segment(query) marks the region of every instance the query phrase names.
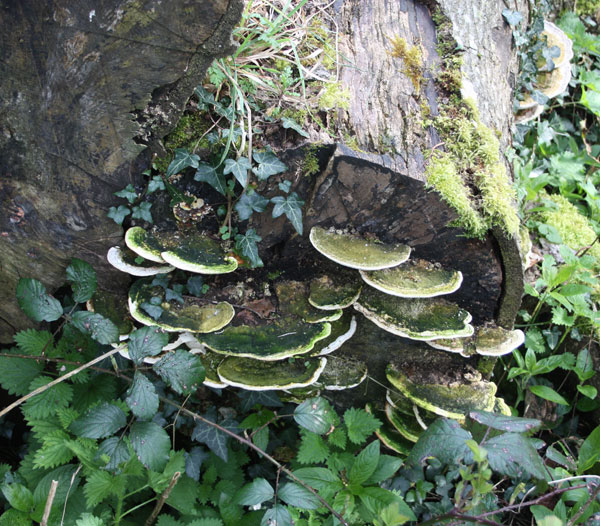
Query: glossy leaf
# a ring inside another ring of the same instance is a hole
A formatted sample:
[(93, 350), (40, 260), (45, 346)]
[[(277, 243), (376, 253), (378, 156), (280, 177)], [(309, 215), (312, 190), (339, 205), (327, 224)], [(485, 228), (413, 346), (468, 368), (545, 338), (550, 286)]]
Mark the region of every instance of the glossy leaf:
[(270, 201), (255, 192), (244, 192), (234, 207), (241, 221), (249, 219), (254, 212), (263, 212)]
[(125, 188), (117, 192), (114, 192), (114, 195), (125, 199), (131, 204), (138, 198), (137, 194), (132, 184), (128, 184)]
[(303, 231), (302, 216), (302, 207), (305, 203), (298, 196), (296, 192), (293, 192), (286, 197), (276, 196), (270, 200), (275, 204), (272, 215), (275, 219), (284, 213), (291, 222), (298, 234), (302, 235)]
[(258, 163), (258, 167), (253, 168), (254, 174), (262, 181), (267, 179), (271, 176), (287, 171), (287, 166), (281, 161), (271, 152), (254, 152), (253, 157), (254, 161)]
[(519, 434), (513, 433), (505, 433), (494, 437), (486, 441), (482, 446), (488, 451), (488, 461), (491, 468), (500, 474), (511, 477), (520, 478), (527, 474), (536, 479), (545, 479), (547, 476), (546, 470), (542, 460), (533, 445), (531, 440)]
[(155, 356), (162, 352), (162, 348), (168, 344), (168, 334), (156, 327), (150, 326), (146, 326), (131, 332), (128, 342), (128, 352), (130, 357), (136, 365), (140, 365), (146, 357)]
[(62, 307), (59, 301), (51, 295), (47, 294), (45, 286), (38, 280), (31, 278), (21, 278), (18, 283), (16, 291), (17, 299), (20, 307), (28, 317), (35, 321), (54, 321), (61, 317), (63, 313)]
[(152, 203), (146, 201), (139, 204), (139, 205), (132, 207), (132, 218), (137, 219), (141, 219), (150, 223), (153, 223), (153, 219), (150, 210), (152, 206)]
[(226, 195), (227, 187), (225, 177), (215, 168), (209, 164), (204, 162), (200, 162), (194, 177), (195, 180), (201, 182), (205, 182), (214, 188), (218, 192), (223, 195)]
[(407, 464), (416, 465), (420, 465), (429, 457), (434, 457), (446, 464), (455, 464), (461, 459), (468, 463), (472, 458), (472, 454), (465, 441), (472, 439), (472, 434), (461, 428), (459, 423), (454, 420), (446, 419), (441, 418), (435, 421), (425, 430), (413, 447), (407, 459)]
[(263, 478), (256, 478), (252, 483), (247, 484), (238, 491), (235, 497), (235, 500), (237, 504), (245, 506), (256, 506), (274, 497), (274, 490), (270, 483)]
[(252, 268), (260, 267), (263, 266), (263, 262), (259, 255), (258, 248), (258, 243), (263, 239), (257, 235), (255, 230), (251, 228), (244, 235), (238, 234), (235, 237), (236, 250), (243, 256), (248, 259)]
[(106, 439), (98, 447), (97, 457), (104, 456), (109, 457), (109, 461), (103, 468), (110, 471), (116, 471), (120, 464), (127, 462), (130, 458), (130, 453), (126, 443), (125, 443), (124, 439), (118, 436), (114, 436)]
[(122, 224), (124, 220), (127, 215), (131, 214), (131, 210), (126, 206), (120, 205), (117, 207), (113, 207), (115, 206), (110, 207), (107, 216), (119, 225), (123, 225)]
[(141, 420), (150, 420), (156, 413), (159, 406), (159, 399), (155, 388), (148, 378), (136, 370), (133, 382), (127, 392), (127, 396), (125, 400), (132, 413)]
[(251, 164), (247, 157), (240, 157), (238, 160), (228, 159), (225, 160), (224, 174), (232, 174), (242, 187), (246, 188), (248, 181), (248, 172), (251, 168)]
[(72, 325), (85, 334), (89, 334), (92, 338), (102, 344), (108, 344), (117, 342), (119, 338), (119, 330), (113, 322), (99, 314), (86, 311), (78, 311), (73, 314), (71, 320)]
[(317, 397), (308, 399), (296, 407), (293, 416), (297, 424), (308, 430), (318, 434), (324, 434), (331, 430), (331, 410), (329, 405), (324, 398)]
[(197, 168), (199, 164), (200, 159), (198, 155), (190, 153), (187, 149), (183, 148), (177, 148), (175, 151), (175, 156), (174, 160), (170, 163), (167, 169), (166, 176), (170, 177), (180, 172), (186, 168), (189, 167)]
[(264, 515), (261, 521), (261, 526), (293, 526), (293, 522), (289, 512), (285, 507), (280, 505), (277, 505), (272, 508), (267, 510)]
[(481, 424), (497, 430), (519, 433), (523, 433), (536, 430), (540, 428), (542, 424), (541, 420), (526, 418), (507, 416), (501, 414), (481, 411), (469, 411), (469, 417), (473, 420)]
[(131, 426), (130, 437), (132, 446), (139, 459), (145, 466), (154, 471), (162, 471), (169, 459), (169, 452), (171, 448), (171, 441), (169, 436), (163, 428), (154, 422), (136, 422)]
[(154, 371), (174, 390), (180, 394), (187, 395), (193, 393), (205, 379), (205, 371), (200, 358), (187, 351), (178, 349), (174, 352), (170, 352), (153, 365)]
[(292, 506), (303, 509), (316, 509), (322, 506), (322, 505), (318, 498), (307, 489), (293, 482), (288, 482), (279, 488), (278, 497), (290, 506)]
[(534, 394), (539, 397), (561, 405), (569, 406), (569, 402), (561, 395), (553, 389), (547, 386), (541, 385), (531, 385), (527, 388)]

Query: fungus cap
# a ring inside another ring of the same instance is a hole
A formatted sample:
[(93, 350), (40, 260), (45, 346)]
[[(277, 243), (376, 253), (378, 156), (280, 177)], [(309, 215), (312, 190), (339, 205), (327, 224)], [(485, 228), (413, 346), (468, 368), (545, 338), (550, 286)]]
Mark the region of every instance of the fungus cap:
[(386, 244), (369, 240), (358, 236), (336, 232), (318, 227), (312, 227), (309, 238), (314, 248), (326, 257), (339, 264), (344, 266), (361, 270), (378, 270), (393, 267), (402, 263), (408, 259), (410, 254), (410, 247), (402, 244)]
[(157, 232), (149, 232), (139, 226), (135, 226), (128, 229), (125, 234), (125, 243), (130, 250), (142, 257), (150, 261), (164, 264), (165, 262), (161, 255), (165, 248), (165, 240), (161, 234)]
[(308, 323), (331, 322), (340, 319), (342, 315), (342, 309), (328, 310), (324, 310), (318, 309), (309, 303), (307, 287), (304, 283), (297, 281), (280, 281), (274, 286), (279, 304), (279, 313), (286, 315), (293, 315), (302, 319)]
[(386, 422), (385, 414), (381, 411), (375, 411), (370, 403), (366, 403), (365, 409), (368, 413), (377, 417), (383, 424), (374, 432), (383, 445), (401, 455), (406, 456), (410, 453), (414, 444), (401, 435), (396, 429)]
[(168, 263), (177, 268), (191, 272), (210, 275), (227, 273), (232, 272), (237, 269), (238, 264), (235, 258), (226, 254), (217, 242), (205, 236), (196, 233), (189, 236), (181, 237), (179, 242), (176, 246), (161, 252), (161, 257)]
[(334, 356), (327, 357), (327, 364), (320, 377), (318, 382), (320, 386), (327, 390), (342, 390), (351, 389), (358, 386), (366, 379), (368, 372), (367, 364), (362, 361), (345, 356)]
[(151, 264), (147, 261), (140, 263), (135, 262), (136, 256), (132, 251), (126, 250), (122, 250), (118, 245), (110, 248), (107, 254), (107, 261), (114, 267), (123, 272), (139, 277), (145, 277), (153, 275), (171, 272), (175, 267), (163, 264), (161, 265)]
[(346, 312), (339, 321), (331, 323), (331, 333), (325, 338), (316, 342), (314, 347), (311, 352), (311, 356), (321, 356), (328, 355), (340, 348), (340, 347), (354, 335), (357, 326), (356, 317)]
[(510, 353), (523, 344), (525, 337), (524, 333), (520, 330), (509, 330), (493, 325), (476, 327), (474, 335), (468, 338), (454, 339), (441, 339), (429, 342), (429, 345), (437, 349), (458, 353), (468, 356), (476, 353), (485, 356), (502, 356)]
[(361, 283), (344, 272), (341, 276), (333, 277), (326, 275), (313, 279), (310, 283), (310, 293), (308, 298), (308, 302), (317, 309), (328, 310), (334, 310), (343, 309), (355, 303), (360, 294), (361, 288)]

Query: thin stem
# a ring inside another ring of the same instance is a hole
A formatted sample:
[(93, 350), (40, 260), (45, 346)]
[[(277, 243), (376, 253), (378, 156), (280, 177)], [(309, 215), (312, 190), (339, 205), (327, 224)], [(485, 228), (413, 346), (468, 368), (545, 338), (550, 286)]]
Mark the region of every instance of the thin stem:
[(40, 526), (47, 526), (53, 502), (55, 498), (58, 485), (59, 482), (56, 480), (52, 480), (50, 488), (44, 510)]
[(182, 472), (175, 472), (167, 488), (164, 490), (156, 504), (151, 514), (145, 522), (145, 526), (151, 526), (158, 516), (163, 506), (168, 498), (170, 494), (177, 482)]
[(595, 501), (597, 497), (600, 492), (600, 484), (598, 484), (586, 502), (569, 521), (566, 526), (572, 526), (576, 524), (578, 519), (582, 516), (590, 505)]

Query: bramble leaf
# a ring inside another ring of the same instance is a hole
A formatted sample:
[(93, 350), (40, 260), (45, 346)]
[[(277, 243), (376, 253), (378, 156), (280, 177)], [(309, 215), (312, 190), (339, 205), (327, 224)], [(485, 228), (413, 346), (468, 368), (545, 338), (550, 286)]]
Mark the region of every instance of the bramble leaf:
[(160, 426), (153, 422), (137, 422), (132, 425), (130, 433), (130, 438), (132, 446), (140, 461), (148, 468), (154, 471), (162, 471), (169, 460), (169, 452), (171, 448), (171, 441), (166, 431)]
[(66, 276), (71, 285), (73, 292), (73, 300), (78, 303), (82, 303), (88, 301), (92, 297), (96, 290), (97, 286), (97, 282), (96, 273), (92, 266), (87, 262), (77, 258), (72, 258), (71, 263), (66, 270)]
[(481, 424), (494, 429), (516, 433), (523, 433), (537, 430), (541, 427), (542, 423), (541, 421), (536, 419), (508, 416), (496, 413), (481, 411), (470, 411), (468, 417)]
[(261, 521), (261, 526), (292, 526), (293, 522), (289, 512), (286, 508), (280, 505), (277, 505), (272, 508), (267, 510), (264, 515)]
[(548, 476), (543, 462), (533, 445), (531, 440), (517, 433), (505, 433), (494, 437), (486, 441), (482, 446), (488, 451), (488, 461), (491, 468), (498, 473), (511, 477), (521, 478), (525, 472), (537, 479), (546, 479)]
[(108, 437), (124, 427), (126, 423), (126, 415), (121, 408), (113, 404), (107, 402), (103, 402), (87, 411), (84, 415), (73, 421), (69, 427), (70, 431), (78, 436), (95, 439)]
[(198, 357), (185, 350), (177, 350), (174, 352), (168, 353), (156, 363), (153, 366), (154, 371), (174, 390), (180, 394), (187, 395), (193, 393), (205, 379), (205, 371), (201, 361)]
[(28, 317), (35, 321), (54, 321), (61, 317), (63, 313), (62, 307), (59, 301), (51, 295), (47, 294), (45, 286), (38, 280), (31, 278), (21, 278), (18, 283), (16, 291), (17, 299), (20, 307)]
[(92, 338), (102, 344), (108, 344), (117, 342), (119, 338), (119, 330), (113, 322), (99, 314), (87, 311), (80, 311), (73, 313), (71, 319), (72, 325), (85, 334), (89, 334)]
[(275, 205), (271, 217), (276, 218), (285, 213), (286, 216), (291, 222), (298, 234), (302, 235), (303, 231), (302, 218), (302, 207), (305, 203), (298, 196), (296, 192), (293, 192), (286, 197), (280, 196), (273, 197), (271, 200)]
[(125, 400), (132, 413), (141, 420), (150, 420), (156, 413), (159, 406), (159, 400), (158, 395), (154, 386), (147, 377), (136, 370), (133, 382), (127, 392), (127, 396)]
[(241, 488), (236, 494), (234, 499), (237, 504), (244, 506), (255, 506), (274, 497), (274, 490), (270, 483), (263, 478), (258, 478)]
[(307, 489), (295, 483), (289, 482), (279, 488), (278, 497), (290, 506), (297, 507), (303, 509), (316, 509), (322, 506), (322, 505), (318, 498)]
[(325, 399), (318, 397), (314, 397), (306, 400), (296, 407), (293, 416), (296, 423), (305, 429), (318, 434), (323, 434), (331, 430), (332, 424), (332, 411), (330, 406)]
[(466, 441), (472, 439), (471, 433), (461, 428), (458, 421), (442, 418), (433, 422), (424, 432), (413, 447), (407, 459), (406, 463), (410, 465), (415, 465), (419, 466), (427, 457), (435, 457), (445, 464), (456, 464), (460, 459), (464, 459), (467, 463), (471, 461), (472, 457), (472, 453), (466, 444)]
[(156, 327), (146, 326), (131, 332), (128, 342), (128, 351), (129, 355), (136, 365), (140, 365), (143, 361), (145, 357), (154, 356), (162, 352), (162, 348), (168, 344), (168, 334)]
[(130, 452), (124, 440), (121, 437), (115, 436), (105, 439), (99, 446), (97, 456), (98, 457), (105, 455), (111, 458), (103, 468), (110, 471), (115, 471), (121, 463), (127, 462), (130, 458)]

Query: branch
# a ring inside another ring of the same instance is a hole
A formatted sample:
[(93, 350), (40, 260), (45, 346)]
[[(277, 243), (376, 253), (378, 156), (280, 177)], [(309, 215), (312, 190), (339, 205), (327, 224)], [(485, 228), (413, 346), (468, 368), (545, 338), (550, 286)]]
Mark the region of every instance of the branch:
[(182, 472), (177, 471), (179, 472), (175, 472), (167, 488), (164, 490), (156, 504), (151, 514), (145, 522), (145, 526), (151, 526), (158, 516), (163, 506), (177, 482)]
[(49, 517), (51, 512), (52, 505), (55, 498), (57, 487), (59, 482), (56, 480), (52, 480), (50, 488), (44, 510), (43, 515), (40, 526), (47, 526)]

